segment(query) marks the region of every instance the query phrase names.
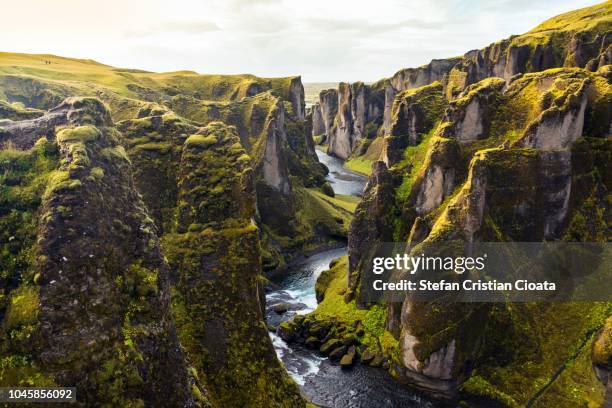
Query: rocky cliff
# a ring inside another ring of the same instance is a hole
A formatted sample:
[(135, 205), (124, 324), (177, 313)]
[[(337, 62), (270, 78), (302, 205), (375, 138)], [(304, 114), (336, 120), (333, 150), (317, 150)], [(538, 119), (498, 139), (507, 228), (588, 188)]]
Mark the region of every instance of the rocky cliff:
[(326, 135), (320, 139), (320, 143), (327, 143), (332, 133), (332, 129), (334, 125), (334, 121), (338, 111), (338, 92), (334, 89), (323, 90), (319, 95), (319, 102), (313, 106), (313, 116), (312, 120), (313, 126), (313, 136)]
[(343, 83), (339, 84), (338, 93), (337, 112), (329, 136), (327, 153), (346, 160), (363, 139), (370, 139), (375, 138), (384, 107), (383, 93), (381, 87), (365, 85), (361, 82), (351, 84)]
[[(508, 83), (500, 79), (486, 79), (469, 87), (450, 103), (428, 144), (426, 154), (414, 154), (409, 164), (397, 163), (389, 168), (392, 174), (383, 185), (378, 185), (376, 198), (363, 201), (358, 207), (365, 209), (378, 200), (384, 200), (396, 215), (381, 226), (385, 219), (378, 216), (366, 223), (355, 220), (349, 235), (349, 290), (358, 290), (360, 283), (350, 281), (361, 276), (359, 243), (366, 238), (375, 243), (389, 240), (389, 229), (394, 229), (395, 240), (406, 240), (409, 247), (429, 246), (455, 239), (470, 241), (607, 240), (609, 182), (594, 175), (601, 171), (602, 159), (609, 154), (610, 88), (609, 66), (594, 73), (579, 69), (552, 70), (521, 76)], [(588, 353), (593, 331), (597, 330), (611, 311), (608, 304), (535, 304), (530, 306), (497, 304), (476, 306), (443, 302), (415, 302), (407, 300), (401, 305), (389, 303), (385, 327), (399, 341), (395, 352), (389, 352), (393, 374), (399, 379), (442, 398), (463, 398), (479, 407), (478, 401), (494, 400), (510, 406), (531, 403), (544, 407), (552, 401), (563, 404), (582, 401), (588, 394), (568, 394), (568, 380), (591, 361)], [(534, 349), (545, 354), (524, 378), (540, 378), (555, 383), (544, 391), (533, 385), (509, 385), (508, 376), (519, 375)], [(487, 330), (489, 323), (491, 328), (501, 325), (531, 345), (519, 347)], [(575, 346), (585, 358), (567, 366), (562, 384), (550, 369), (571, 358)], [(599, 401), (603, 396), (603, 388), (593, 373), (580, 377), (597, 390)], [(569, 329), (563, 320), (552, 317), (561, 313), (571, 315), (576, 324)], [(503, 370), (494, 356), (506, 355)], [(389, 200), (389, 188), (396, 190), (394, 198)], [(584, 217), (598, 221), (584, 225)], [(387, 230), (374, 238), (370, 232)], [(548, 353), (552, 343), (556, 344), (554, 353)], [(525, 319), (532, 322), (528, 330), (524, 325)], [(408, 133), (404, 143), (411, 143)], [(576, 187), (584, 181), (585, 188)]]
[[(208, 405), (203, 384), (190, 372), (189, 363), (180, 345), (170, 307), (171, 294), (168, 265), (163, 256), (153, 222), (133, 182), (131, 164), (120, 142), (120, 135), (114, 127), (107, 109), (96, 99), (67, 99), (56, 111), (69, 112), (67, 122), (24, 150), (2, 149), (2, 218), (3, 264), (3, 312), (2, 331), (3, 367), (0, 381), (5, 385), (40, 386), (77, 386), (83, 403), (105, 403), (115, 405), (164, 405)], [(8, 145), (23, 146), (22, 136), (29, 136), (30, 125), (24, 122), (22, 127), (3, 129)], [(41, 120), (49, 120), (42, 129), (49, 129), (54, 120), (53, 114), (46, 114)]]
[[(368, 185), (350, 228), (348, 260), (339, 260), (318, 282), (321, 305), (313, 314), (284, 328), (298, 338), (316, 336), (321, 325), (331, 334), (321, 340), (344, 337), (344, 327), (364, 327), (357, 336), (356, 351), (364, 364), (384, 365), (399, 382), (423, 390), (430, 395), (474, 407), (497, 406), (554, 406), (603, 405), (609, 376), (607, 321), (612, 312), (609, 302), (507, 303), (455, 303), (442, 299), (419, 303), (408, 298), (382, 306), (369, 304), (360, 298), (369, 252), (383, 241), (404, 242), (407, 249), (417, 251), (453, 240), (472, 242), (511, 241), (537, 241), (608, 242), (610, 238), (610, 182), (606, 163), (610, 154), (612, 79), (610, 65), (600, 65), (608, 53), (611, 6), (609, 2), (551, 19), (530, 32), (450, 60), (435, 61), (418, 69), (403, 70), (386, 82), (385, 131), (381, 160), (374, 163)], [(336, 119), (348, 123), (353, 117), (340, 109)], [(339, 92), (351, 95), (345, 84)]]
[[(338, 235), (333, 223), (322, 228), (313, 229), (296, 215), (303, 199), (302, 189), (322, 187), (326, 169), (317, 162), (312, 134), (312, 122), (305, 117), (304, 92), (300, 77), (280, 78), (260, 78), (249, 75), (201, 75), (186, 71), (163, 74), (115, 68), (93, 62), (54, 57), (49, 69), (39, 70), (37, 56), (21, 54), (3, 54), (10, 66), (0, 63), (0, 99), (6, 99), (12, 113), (7, 118), (15, 117), (15, 112), (35, 118), (44, 112), (35, 109), (47, 110), (57, 123), (66, 123), (66, 112), (53, 110), (66, 97), (72, 95), (85, 95), (98, 97), (108, 105), (115, 119), (125, 131), (134, 125), (139, 136), (149, 141), (139, 148), (150, 152), (167, 153), (169, 132), (186, 131), (185, 126), (199, 127), (218, 120), (235, 127), (240, 137), (240, 142), (252, 159), (258, 202), (255, 218), (262, 231), (265, 270), (273, 270), (285, 264), (298, 252), (308, 248), (345, 239), (345, 233)], [(7, 127), (29, 125), (31, 133), (27, 143), (35, 141), (41, 129), (38, 122), (28, 122), (27, 124), (7, 123)], [(151, 188), (152, 198), (156, 194), (165, 197), (175, 191), (175, 187), (164, 183), (165, 188)], [(156, 217), (160, 221), (159, 203), (149, 203)], [(165, 113), (176, 118), (166, 127), (167, 121), (158, 118)], [(57, 80), (56, 72), (60, 72), (70, 82)], [(152, 125), (148, 125), (148, 117), (154, 117)], [(172, 125), (179, 122), (179, 129), (172, 129)], [(52, 123), (46, 118), (41, 123)], [(150, 193), (143, 191), (145, 198)], [(159, 130), (161, 136), (154, 134)]]
[(610, 12), (610, 3), (603, 3), (598, 5), (555, 17), (543, 23), (525, 34), (514, 36), (492, 44), (482, 49), (470, 51), (460, 57), (432, 60), (429, 64), (416, 68), (402, 69), (389, 78), (382, 80), (371, 86), (381, 92), (382, 105), (371, 111), (372, 116), (364, 115), (363, 109), (342, 109), (342, 103), (351, 105), (352, 93), (347, 85), (339, 85), (339, 109), (335, 119), (339, 132), (334, 147), (330, 144), (329, 151), (345, 159), (358, 147), (356, 141), (363, 137), (363, 122), (374, 122), (377, 127), (368, 134), (390, 134), (392, 130), (394, 102), (398, 93), (430, 84), (437, 81), (443, 85), (446, 99), (450, 101), (469, 86), (489, 77), (498, 77), (507, 81), (517, 74), (541, 71), (557, 67), (579, 67), (594, 72), (604, 65), (611, 63), (610, 58), (612, 47), (611, 24), (607, 16)]
[[(201, 76), (187, 72), (161, 77), (145, 72), (128, 72), (59, 57), (56, 62), (73, 81), (69, 87), (44, 75), (29, 79), (16, 74), (0, 75), (0, 93), (10, 101), (1, 103), (0, 132), (6, 169), (2, 176), (7, 199), (2, 234), (3, 263), (9, 267), (3, 281), (2, 317), (6, 328), (3, 344), (7, 358), (2, 383), (77, 385), (85, 398), (117, 405), (129, 404), (203, 406), (304, 406), (298, 389), (276, 358), (262, 316), (262, 244), (267, 248), (264, 259), (270, 269), (282, 264), (286, 252), (329, 239), (341, 239), (337, 221), (329, 216), (334, 229), (305, 230), (295, 213), (304, 189), (322, 184), (324, 171), (316, 158), (310, 128), (304, 117), (303, 90), (299, 78), (263, 79), (247, 76)], [(299, 242), (287, 243), (283, 234), (287, 226), (303, 229)], [(96, 70), (118, 78), (110, 84), (95, 81)], [(94, 98), (70, 98), (53, 105), (60, 97), (73, 94), (98, 96)], [(278, 207), (285, 206), (283, 223), (278, 221)], [(32, 57), (18, 56), (25, 69)], [(28, 191), (24, 204), (13, 201)], [(9, 207), (24, 208), (18, 215)], [(11, 337), (20, 335), (25, 340), (18, 342)], [(31, 335), (38, 343), (26, 344)], [(85, 65), (93, 71), (83, 75)]]

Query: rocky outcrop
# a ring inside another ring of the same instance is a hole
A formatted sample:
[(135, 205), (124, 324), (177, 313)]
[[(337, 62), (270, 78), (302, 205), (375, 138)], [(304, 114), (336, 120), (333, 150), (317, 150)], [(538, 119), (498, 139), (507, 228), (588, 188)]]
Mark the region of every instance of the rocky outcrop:
[(434, 82), (446, 83), (448, 75), (451, 70), (460, 60), (459, 58), (452, 58), (450, 59), (444, 59), (432, 60), (429, 64), (416, 68), (410, 68), (401, 70), (395, 73), (389, 80), (385, 81), (385, 95), (384, 116), (383, 120), (384, 126), (384, 134), (390, 134), (393, 118), (393, 105), (396, 96), (399, 92), (428, 85)]
[(545, 109), (535, 121), (531, 123), (519, 143), (522, 146), (547, 150), (556, 149), (568, 149), (583, 133), (585, 113), (587, 102), (586, 92), (588, 79), (580, 81), (573, 81), (569, 84), (562, 81), (556, 81), (548, 92), (543, 96), (545, 105), (549, 102), (551, 106)]
[[(33, 149), (40, 159), (48, 161), (54, 148), (58, 150), (57, 167), (39, 175), (47, 180), (38, 211), (39, 221), (35, 224), (36, 240), (31, 249), (36, 255), (31, 266), (36, 272), (22, 276), (10, 292), (9, 308), (3, 319), (3, 355), (22, 361), (14, 369), (11, 382), (34, 385), (52, 384), (78, 387), (80, 401), (122, 405), (207, 405), (204, 388), (188, 371), (188, 364), (178, 340), (170, 308), (170, 291), (168, 271), (153, 224), (132, 180), (132, 167), (124, 149), (119, 144), (119, 134), (114, 128), (107, 109), (99, 100), (70, 98), (53, 112), (64, 116), (65, 126), (48, 141), (40, 140)], [(24, 341), (14, 341), (16, 335)]]
[(326, 128), (322, 113), (322, 111), (320, 103), (316, 103), (311, 107), (312, 117), (312, 135), (315, 136), (326, 135)]
[[(460, 57), (432, 60), (429, 64), (416, 68), (403, 69), (395, 73), (391, 78), (382, 80), (371, 86), (382, 91), (382, 117), (367, 119), (383, 126), (382, 134), (389, 135), (392, 129), (394, 101), (398, 93), (430, 84), (437, 81), (443, 84), (446, 98), (450, 101), (454, 99), (468, 87), (487, 78), (496, 77), (504, 79), (507, 83), (518, 74), (538, 72), (557, 67), (581, 67), (594, 72), (611, 62), (612, 54), (610, 24), (603, 19), (599, 20), (597, 16), (610, 12), (610, 5), (598, 5), (582, 10), (561, 15), (543, 23), (529, 32), (494, 43), (482, 49), (469, 51)], [(352, 123), (348, 120), (347, 110), (343, 113), (340, 108), (337, 120), (340, 130), (341, 141), (338, 146), (339, 157), (349, 157), (345, 154), (348, 147), (352, 153), (356, 146), (353, 141), (359, 138), (359, 129), (351, 129)], [(338, 89), (340, 94), (346, 91), (346, 85), (341, 85)], [(339, 100), (342, 105), (343, 96), (339, 95)], [(470, 112), (478, 109), (473, 105)]]
[(394, 188), (392, 176), (383, 161), (373, 163), (373, 170), (364, 190), (363, 198), (356, 208), (354, 217), (350, 225), (348, 241), (349, 265), (348, 286), (347, 299), (359, 298), (359, 289), (364, 272), (369, 264), (368, 254), (373, 256), (377, 243), (392, 241), (394, 204), (393, 195)]
[(327, 153), (338, 157), (344, 159), (348, 158), (353, 148), (356, 144), (357, 140), (353, 133), (353, 120), (351, 108), (352, 103), (351, 89), (349, 84), (341, 83), (338, 89), (338, 112), (334, 122), (334, 126), (329, 137)]
[(54, 139), (56, 127), (68, 125), (73, 126), (76, 124), (99, 126), (111, 126), (112, 124), (110, 113), (107, 109), (102, 109), (100, 100), (89, 98), (85, 99), (79, 98), (69, 98), (45, 114), (36, 118), (23, 121), (0, 123), (0, 142), (5, 142), (10, 140), (15, 146), (21, 149), (27, 149), (33, 146), (36, 141), (42, 136), (46, 137), (50, 140)]
[[(253, 222), (258, 216), (256, 195), (263, 194), (275, 198), (276, 206), (286, 203), (280, 190), (273, 188), (265, 177), (278, 167), (268, 163), (268, 168), (254, 171), (253, 165), (264, 166), (265, 159), (255, 160), (245, 150), (235, 128), (215, 121), (200, 130), (170, 113), (160, 115), (122, 122), (121, 128), (127, 136), (128, 151), (136, 169), (136, 181), (148, 205), (155, 210), (163, 236), (164, 248), (169, 260), (178, 291), (174, 306), (180, 336), (201, 378), (205, 380), (214, 405), (278, 406), (284, 400), (300, 406), (301, 400), (294, 384), (289, 380), (276, 359), (262, 322), (258, 280), (261, 269), (259, 232)], [(272, 122), (261, 126), (268, 132), (264, 139), (253, 139), (253, 152), (275, 153), (272, 148), (279, 148), (279, 143), (284, 141), (285, 154), (289, 149), (278, 121), (284, 120), (284, 112), (275, 104), (267, 119)], [(275, 397), (270, 389), (256, 387), (258, 381), (281, 386), (285, 392)], [(268, 202), (258, 215), (267, 222)], [(237, 315), (244, 316), (245, 320), (237, 319)]]
[(346, 160), (362, 139), (375, 137), (382, 115), (384, 103), (382, 90), (358, 82), (353, 84), (341, 83), (338, 89), (338, 110), (329, 139), (328, 153)]
[(325, 130), (325, 134), (329, 140), (329, 138), (332, 132), (334, 121), (338, 111), (338, 91), (334, 89), (328, 89), (321, 92), (319, 96), (319, 103), (321, 111), (321, 114)]
[[(61, 118), (61, 122), (44, 123), (43, 130), (61, 124), (52, 135), (37, 142), (31, 151), (14, 157), (29, 157), (27, 171), (35, 171), (38, 177), (31, 202), (9, 205), (40, 212), (38, 223), (31, 224), (25, 236), (1, 208), (2, 241), (20, 237), (17, 254), (35, 253), (30, 273), (0, 280), (8, 303), (2, 302), (3, 329), (0, 339), (5, 355), (25, 363), (15, 367), (11, 375), (23, 384), (53, 384), (79, 387), (80, 399), (117, 405), (230, 406), (305, 406), (298, 389), (278, 361), (263, 322), (259, 283), (261, 274), (260, 233), (255, 224), (256, 204), (254, 162), (242, 146), (235, 128), (215, 122), (200, 130), (165, 109), (154, 106), (143, 108), (139, 118), (119, 124), (126, 138), (115, 129), (107, 108), (97, 99), (71, 98), (42, 118)], [(25, 188), (32, 178), (26, 175), (12, 175), (14, 188)], [(0, 261), (4, 267), (24, 264), (6, 259), (3, 251)], [(12, 132), (7, 140), (22, 140), (22, 133)], [(1, 165), (11, 170), (15, 165), (3, 161)], [(148, 216), (148, 206), (154, 209), (154, 220)], [(275, 124), (267, 125), (271, 132), (278, 131)], [(128, 146), (129, 157), (120, 142)], [(25, 341), (14, 341), (20, 335)]]
[(566, 58), (567, 65), (579, 67), (584, 67), (591, 71), (596, 71), (600, 68), (612, 62), (611, 54), (612, 50), (612, 32), (610, 31), (601, 34), (597, 34), (593, 37), (590, 33), (586, 32), (575, 34), (570, 41)]
[(443, 86), (438, 82), (429, 85), (400, 93), (396, 98), (393, 107), (393, 120), (390, 133), (384, 140), (382, 157), (389, 168), (403, 159), (405, 149), (409, 146), (415, 146), (419, 144), (427, 133), (431, 131), (440, 116), (445, 104), (443, 97)]
[[(357, 306), (360, 286), (367, 284), (367, 279), (357, 266), (367, 260), (368, 250), (392, 237), (396, 240), (408, 239), (407, 250), (413, 251), (437, 248), (449, 241), (479, 242), (506, 241), (529, 242), (547, 240), (608, 241), (606, 199), (609, 182), (595, 175), (603, 168), (610, 147), (608, 110), (610, 89), (606, 68), (594, 73), (581, 69), (558, 69), (523, 75), (507, 81), (500, 78), (486, 79), (469, 86), (457, 94), (444, 113), (439, 115), (440, 124), (426, 146), (414, 138), (413, 154), (389, 167), (388, 174), (392, 187), (366, 198), (359, 206), (384, 200), (387, 212), (394, 215), (386, 219), (378, 212), (350, 229), (349, 234), (354, 243), (369, 242), (367, 246), (349, 245), (348, 277)], [(387, 304), (384, 338), (391, 336), (399, 342), (392, 355), (392, 372), (400, 381), (424, 390), (435, 397), (523, 406), (533, 399), (544, 403), (588, 400), (587, 394), (570, 395), (566, 386), (577, 378), (590, 384), (599, 402), (604, 395), (588, 359), (573, 361), (574, 346), (584, 341), (588, 349), (590, 330), (596, 330), (609, 312), (593, 302), (576, 306), (562, 303), (523, 305), (451, 303), (444, 299), (418, 303), (408, 298), (401, 302)], [(521, 380), (521, 387), (508, 386), (507, 378), (523, 371), (526, 362), (532, 365), (528, 377), (539, 376), (545, 383), (557, 375), (551, 366), (566, 366), (562, 385), (557, 380), (543, 389)], [(415, 122), (405, 102), (405, 95), (395, 100), (396, 134), (410, 135)], [(532, 333), (551, 325), (556, 328), (543, 337)], [(602, 313), (596, 323), (583, 317), (592, 313)], [(557, 317), (567, 312), (579, 326)], [(503, 334), (488, 330), (482, 327), (504, 327)], [(535, 350), (543, 355), (539, 361), (528, 354)], [(391, 231), (377, 228), (383, 219)], [(561, 338), (553, 333), (571, 332)], [(505, 363), (497, 362), (502, 354)], [(408, 136), (404, 143), (412, 143)]]
[(301, 77), (296, 77), (291, 79), (289, 90), (289, 94), (288, 99), (292, 105), (292, 112), (298, 120), (303, 120), (305, 117), (304, 89), (301, 81)]
[(177, 182), (178, 186), (177, 229), (164, 237), (164, 245), (179, 292), (173, 302), (180, 336), (189, 355), (208, 388), (211, 402), (218, 406), (304, 406), (298, 388), (290, 379), (274, 355), (274, 351), (263, 322), (262, 308), (259, 303), (258, 286), (261, 264), (258, 228), (253, 223), (256, 201), (254, 177), (249, 158), (244, 149), (235, 147), (239, 140), (236, 130), (221, 123), (212, 123), (186, 139), (182, 151)]
[(265, 132), (264, 139), (259, 142), (257, 154), (255, 154), (256, 160), (254, 164), (256, 171), (259, 171), (266, 183), (283, 194), (289, 194), (291, 190), (286, 152), (287, 137), (285, 127), (285, 113), (282, 104), (279, 103), (271, 110), (264, 126)]
[(431, 147), (425, 160), (424, 166), (413, 185), (408, 201), (413, 207), (417, 215), (424, 215), (436, 208), (452, 193), (457, 184), (459, 176), (462, 170), (459, 155), (459, 148), (455, 140), (436, 137), (431, 143)]
[(460, 94), (458, 98), (452, 101), (442, 120), (447, 125), (443, 127), (442, 134), (446, 137), (450, 137), (454, 138), (461, 143), (472, 142), (489, 136), (490, 132), (491, 122), (495, 118), (494, 111), (495, 107), (499, 105), (498, 99), (503, 96), (501, 95), (505, 85), (505, 81), (499, 78), (491, 78), (479, 82), (470, 86)]

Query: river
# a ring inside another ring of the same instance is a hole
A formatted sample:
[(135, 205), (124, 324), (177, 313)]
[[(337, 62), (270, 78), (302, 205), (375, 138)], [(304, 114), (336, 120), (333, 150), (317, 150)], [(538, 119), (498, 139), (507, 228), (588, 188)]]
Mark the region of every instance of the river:
[[(349, 369), (342, 369), (338, 364), (330, 362), (327, 358), (299, 345), (288, 345), (274, 333), (270, 333), (277, 354), (290, 374), (300, 386), (303, 393), (311, 402), (322, 407), (340, 408), (403, 407), (434, 407), (434, 405), (411, 390), (398, 384), (382, 369), (357, 364)], [(266, 295), (267, 304), (266, 315), (269, 323), (275, 326), (297, 314), (306, 314), (314, 310), (317, 305), (314, 288), (316, 280), (322, 271), (326, 269), (332, 260), (347, 254), (347, 247), (342, 247), (337, 249), (323, 250), (293, 264), (288, 273), (274, 282), (279, 287)], [(356, 195), (362, 194), (367, 178), (344, 168), (342, 161), (317, 150), (319, 161), (325, 164), (330, 170), (327, 178), (337, 194)], [(273, 306), (280, 302), (290, 304), (292, 310), (280, 315), (275, 312)]]

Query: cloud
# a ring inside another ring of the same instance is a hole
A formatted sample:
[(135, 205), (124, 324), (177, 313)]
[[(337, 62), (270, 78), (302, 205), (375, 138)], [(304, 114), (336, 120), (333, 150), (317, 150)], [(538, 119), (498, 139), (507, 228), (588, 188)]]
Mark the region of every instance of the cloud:
[(228, 4), (234, 7), (252, 7), (264, 5), (278, 4), (282, 4), (282, 0), (227, 0)]
[(359, 19), (355, 18), (348, 20), (343, 20), (323, 17), (321, 18), (309, 18), (304, 21), (312, 30), (324, 30), (334, 32), (352, 32), (357, 34), (370, 35), (396, 31), (402, 29), (412, 28), (413, 29), (433, 29), (437, 30), (441, 29), (441, 23), (424, 21), (416, 19), (407, 19), (396, 22), (374, 22), (368, 19), (362, 18)]
[[(560, 13), (596, 3), (600, 0), (446, 0), (377, 0), (374, 5), (371, 0), (176, 0), (170, 8), (164, 0), (107, 0), (107, 6), (99, 10), (94, 19), (85, 18), (92, 12), (83, 2), (63, 0), (56, 2), (37, 0), (38, 14), (28, 13), (32, 2), (12, 2), (5, 11), (13, 17), (3, 22), (2, 29), (8, 34), (0, 37), (0, 47), (18, 50), (96, 59), (111, 65), (138, 68), (154, 71), (177, 70), (193, 70), (203, 73), (238, 73), (249, 72), (262, 76), (280, 76), (302, 74), (305, 81), (373, 81), (392, 74), (402, 68), (425, 64), (433, 58), (443, 58), (460, 55), (471, 49), (480, 48), (500, 39), (527, 31), (545, 19)], [(123, 13), (114, 13), (120, 7)]]
[(159, 34), (170, 33), (175, 33), (193, 35), (197, 35), (215, 31), (219, 31), (222, 29), (215, 23), (210, 21), (202, 20), (200, 21), (166, 21), (154, 26), (150, 26), (138, 29), (132, 29), (124, 31), (123, 36), (126, 38), (131, 38), (146, 37)]

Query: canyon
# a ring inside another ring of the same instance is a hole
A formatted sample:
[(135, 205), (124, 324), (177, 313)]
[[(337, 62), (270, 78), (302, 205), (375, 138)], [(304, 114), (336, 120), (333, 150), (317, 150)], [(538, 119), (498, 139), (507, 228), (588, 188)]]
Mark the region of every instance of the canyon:
[(418, 68), (405, 68), (375, 83), (340, 83), (336, 89), (325, 89), (308, 108), (301, 77), (263, 78), (252, 75), (204, 75), (189, 71), (159, 73), (113, 67), (93, 61), (47, 55), (0, 53), (0, 386), (76, 386), (81, 405), (241, 407), (371, 406), (389, 401), (398, 406), (531, 407), (604, 406), (612, 397), (612, 307), (610, 302), (457, 303), (445, 300), (368, 303), (363, 297), (371, 251), (386, 242), (400, 243), (411, 253), (443, 247), (446, 242), (610, 242), (612, 193), (612, 1), (551, 18), (530, 31), (453, 58), (438, 59)]

